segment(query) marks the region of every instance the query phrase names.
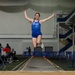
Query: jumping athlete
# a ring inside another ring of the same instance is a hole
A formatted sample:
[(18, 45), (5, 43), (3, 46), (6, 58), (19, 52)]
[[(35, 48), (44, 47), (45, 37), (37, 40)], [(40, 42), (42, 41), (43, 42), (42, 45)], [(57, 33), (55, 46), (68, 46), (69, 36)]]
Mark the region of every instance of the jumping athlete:
[(47, 21), (53, 17), (54, 17), (55, 14), (54, 13), (50, 16), (42, 20), (39, 20), (40, 16), (40, 13), (37, 12), (36, 14), (35, 12), (34, 19), (29, 18), (27, 15), (26, 11), (25, 9), (24, 14), (25, 18), (31, 23), (32, 35), (32, 41), (34, 48), (34, 50), (37, 46), (37, 45), (41, 44), (41, 48), (45, 47), (44, 46), (41, 40), (42, 38), (41, 25), (43, 23)]

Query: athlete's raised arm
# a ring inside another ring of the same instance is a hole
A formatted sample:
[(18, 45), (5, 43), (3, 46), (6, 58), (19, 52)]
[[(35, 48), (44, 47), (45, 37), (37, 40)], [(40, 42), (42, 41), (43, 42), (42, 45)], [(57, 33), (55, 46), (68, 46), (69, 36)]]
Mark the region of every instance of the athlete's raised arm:
[(24, 12), (24, 17), (30, 22), (34, 21), (32, 20), (34, 19), (32, 19), (27, 16), (26, 9)]
[(52, 14), (52, 15), (42, 20), (40, 20), (40, 23), (46, 22), (47, 21), (53, 17), (54, 17), (55, 13)]

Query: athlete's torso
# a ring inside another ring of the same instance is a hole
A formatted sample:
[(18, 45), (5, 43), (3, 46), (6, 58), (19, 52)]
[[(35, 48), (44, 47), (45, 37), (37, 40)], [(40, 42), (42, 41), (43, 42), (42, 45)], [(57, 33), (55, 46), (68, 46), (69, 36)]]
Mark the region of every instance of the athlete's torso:
[(32, 23), (31, 29), (32, 27), (32, 33), (37, 33), (41, 32), (41, 25), (39, 21), (35, 22), (34, 20)]

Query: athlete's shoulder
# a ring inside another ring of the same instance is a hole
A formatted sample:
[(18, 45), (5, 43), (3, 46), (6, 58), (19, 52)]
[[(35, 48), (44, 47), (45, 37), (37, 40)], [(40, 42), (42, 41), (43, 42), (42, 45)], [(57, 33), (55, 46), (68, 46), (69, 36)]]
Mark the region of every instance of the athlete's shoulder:
[(31, 20), (30, 23), (33, 23), (34, 20), (32, 18), (32, 22)]
[(39, 23), (42, 24), (42, 20), (39, 20)]

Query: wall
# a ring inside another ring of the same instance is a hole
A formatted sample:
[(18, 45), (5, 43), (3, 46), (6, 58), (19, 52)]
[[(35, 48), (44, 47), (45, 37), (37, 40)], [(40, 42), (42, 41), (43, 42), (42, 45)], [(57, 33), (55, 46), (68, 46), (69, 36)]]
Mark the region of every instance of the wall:
[[(1, 22), (0, 27), (1, 25), (0, 30), (0, 34), (13, 35), (30, 35), (31, 33), (31, 25), (24, 17), (24, 13), (23, 12), (17, 13), (8, 13), (0, 11), (0, 24)], [(42, 25), (42, 30), (43, 34), (48, 35), (49, 35), (52, 34), (50, 35), (54, 34), (54, 29), (55, 25), (54, 22), (54, 18), (52, 18), (52, 19), (48, 21)], [(28, 9), (27, 12), (29, 17), (33, 18), (35, 13), (36, 12), (30, 9)], [(41, 18), (43, 18), (47, 17), (51, 15), (50, 13), (41, 13)]]
[[(17, 34), (26, 35), (30, 35), (31, 33), (30, 23), (29, 23), (24, 19), (24, 15), (23, 13), (24, 9), (26, 9), (29, 17), (33, 18), (35, 12), (40, 12), (41, 14), (41, 19), (45, 18), (49, 16), (54, 12), (64, 13), (65, 12), (72, 10), (74, 7), (74, 2), (75, 4), (74, 0), (73, 1), (69, 0), (68, 1), (66, 0), (67, 1), (63, 0), (65, 1), (60, 0), (54, 1), (56, 0), (41, 0), (39, 1), (33, 0), (32, 1), (28, 0), (25, 1), (21, 0), (23, 1), (19, 0), (17, 3), (17, 0), (13, 1), (14, 0), (8, 1), (10, 0), (4, 1), (6, 0), (2, 1), (1, 0), (0, 7), (1, 12), (0, 10), (0, 17), (1, 15), (0, 20), (1, 25), (0, 23), (1, 27), (0, 28), (0, 34), (14, 34), (12, 35)], [(52, 19), (47, 22), (43, 24), (42, 29), (43, 34), (48, 35), (46, 34), (50, 35), (53, 35), (56, 30), (55, 31), (56, 26), (55, 25), (55, 21), (53, 17)]]
[[(33, 18), (35, 12), (37, 12), (37, 11), (41, 13), (41, 19), (42, 19), (49, 16), (50, 15), (54, 12), (58, 14), (61, 13), (59, 14), (63, 13), (61, 14), (65, 13), (69, 13), (75, 6), (75, 0), (38, 0), (40, 1), (36, 0), (26, 0), (26, 3), (25, 0), (19, 0), (17, 3), (17, 0), (12, 1), (14, 0), (8, 1), (10, 0), (5, 1), (7, 0), (3, 1), (5, 0), (0, 0), (1, 1), (0, 4), (0, 35), (1, 33), (0, 38), (3, 35), (7, 35), (7, 38), (3, 39), (4, 37), (0, 39), (0, 44), (1, 42), (4, 48), (6, 45), (6, 43), (9, 43), (11, 47), (15, 49), (17, 52), (17, 54), (22, 54), (22, 53), (25, 49), (26, 47), (31, 46), (33, 52), (33, 48), (31, 38), (26, 39), (28, 38), (26, 37), (27, 38), (22, 37), (24, 38), (15, 38), (17, 36), (15, 35), (20, 35), (20, 36), (24, 35), (26, 36), (31, 34), (31, 32), (30, 25), (28, 21), (24, 19), (24, 15), (23, 12), (25, 8), (26, 8), (28, 16), (32, 18)], [(56, 33), (56, 28), (55, 24), (56, 26), (55, 18), (52, 18), (52, 19), (42, 25), (42, 30), (43, 34), (52, 35), (54, 35), (55, 31)], [(53, 46), (54, 50), (57, 51), (58, 51), (58, 41), (56, 37), (55, 39), (50, 37), (46, 39), (43, 39), (44, 44), (48, 46)], [(14, 35), (15, 37), (14, 37), (10, 39), (8, 35), (9, 34), (10, 36)]]
[[(13, 48), (16, 50), (17, 54), (22, 54), (24, 50), (25, 51), (26, 51), (26, 47), (29, 47), (30, 46), (33, 52), (32, 40), (30, 39), (0, 39), (0, 43), (1, 43), (3, 47), (6, 47), (6, 45), (8, 42), (12, 49)], [(57, 39), (43, 39), (43, 42), (45, 46), (53, 46), (54, 51), (57, 51), (58, 49)]]

